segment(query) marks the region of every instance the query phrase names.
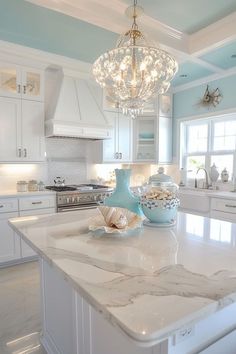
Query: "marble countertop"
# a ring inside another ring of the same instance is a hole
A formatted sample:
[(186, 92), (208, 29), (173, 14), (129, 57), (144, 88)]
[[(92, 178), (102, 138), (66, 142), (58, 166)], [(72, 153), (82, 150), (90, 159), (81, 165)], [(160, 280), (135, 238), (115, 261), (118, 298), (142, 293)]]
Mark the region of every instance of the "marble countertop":
[(99, 212), (95, 209), (45, 216), (11, 219), (10, 224), (36, 252), (53, 266), (57, 268), (76, 290), (109, 321), (120, 328), (133, 339), (146, 345), (151, 345), (166, 338), (185, 325), (193, 324), (228, 305), (236, 301), (236, 224), (179, 212), (176, 226), (171, 229), (154, 228), (145, 226), (133, 235), (125, 238), (104, 236), (96, 237), (88, 231), (88, 225)]
[(15, 197), (24, 197), (35, 196), (52, 195), (56, 195), (56, 192), (54, 191), (46, 190), (42, 191), (28, 192), (30, 191), (24, 192), (18, 192), (15, 190), (0, 190), (0, 198)]

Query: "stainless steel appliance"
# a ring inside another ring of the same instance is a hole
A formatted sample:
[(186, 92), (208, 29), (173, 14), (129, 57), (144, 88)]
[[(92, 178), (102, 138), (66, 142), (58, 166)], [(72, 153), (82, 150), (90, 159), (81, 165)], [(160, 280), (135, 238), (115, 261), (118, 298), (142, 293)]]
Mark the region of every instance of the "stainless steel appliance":
[(98, 205), (103, 203), (104, 199), (112, 193), (113, 189), (109, 187), (101, 185), (89, 184), (82, 184), (80, 185), (58, 186), (47, 186), (46, 189), (53, 190), (57, 192), (56, 198), (57, 206), (57, 212), (65, 212), (85, 209), (89, 209), (96, 208)]

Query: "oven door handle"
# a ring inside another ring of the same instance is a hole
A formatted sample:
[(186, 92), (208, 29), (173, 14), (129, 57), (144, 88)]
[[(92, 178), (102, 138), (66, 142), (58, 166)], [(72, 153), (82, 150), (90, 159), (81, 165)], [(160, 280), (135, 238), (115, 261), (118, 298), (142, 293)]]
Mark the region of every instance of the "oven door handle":
[(98, 205), (94, 205), (92, 206), (85, 206), (79, 207), (63, 208), (59, 207), (57, 211), (60, 212), (67, 212), (74, 211), (83, 210), (92, 209), (96, 209)]

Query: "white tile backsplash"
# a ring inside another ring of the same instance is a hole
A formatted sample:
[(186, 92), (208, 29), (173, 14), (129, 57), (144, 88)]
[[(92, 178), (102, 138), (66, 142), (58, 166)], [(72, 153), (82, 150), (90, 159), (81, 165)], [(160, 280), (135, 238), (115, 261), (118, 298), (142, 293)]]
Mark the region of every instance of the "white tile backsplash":
[(87, 141), (85, 140), (57, 138), (46, 139), (47, 162), (38, 164), (0, 164), (0, 190), (16, 190), (16, 181), (23, 180), (29, 181), (31, 179), (41, 180), (46, 184), (53, 184), (53, 181), (56, 176), (60, 176), (65, 177), (67, 184), (82, 183), (87, 181), (87, 166), (86, 161)]
[(51, 138), (46, 140), (46, 146), (48, 165), (48, 183), (53, 185), (55, 177), (59, 176), (64, 178), (66, 184), (77, 184), (82, 183), (87, 181), (87, 166), (86, 162), (87, 146), (87, 141), (85, 140), (74, 139), (60, 138)]
[(35, 179), (39, 181), (43, 181), (45, 183), (47, 182), (48, 176), (48, 171), (47, 164), (1, 164), (0, 167), (0, 189), (3, 190), (15, 190), (16, 188), (16, 182), (20, 180), (24, 180), (28, 181), (32, 179)]

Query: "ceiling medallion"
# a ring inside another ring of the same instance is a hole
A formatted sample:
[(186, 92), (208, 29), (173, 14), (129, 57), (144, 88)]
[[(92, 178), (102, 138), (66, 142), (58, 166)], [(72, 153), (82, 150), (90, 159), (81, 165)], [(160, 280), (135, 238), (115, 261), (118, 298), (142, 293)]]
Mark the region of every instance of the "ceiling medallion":
[(168, 89), (171, 81), (178, 69), (178, 65), (175, 59), (167, 52), (159, 48), (150, 46), (143, 34), (139, 29), (136, 20), (143, 11), (142, 7), (137, 5), (137, 0), (135, 0), (133, 5), (126, 10), (126, 14), (134, 19), (131, 29), (127, 31), (119, 38), (115, 49), (113, 49), (103, 54), (97, 59), (93, 65), (93, 74), (98, 84), (105, 89), (107, 94), (113, 102), (123, 110), (123, 113), (131, 115), (134, 119), (139, 114), (141, 114), (146, 103), (156, 95), (165, 93)]

